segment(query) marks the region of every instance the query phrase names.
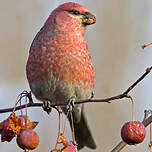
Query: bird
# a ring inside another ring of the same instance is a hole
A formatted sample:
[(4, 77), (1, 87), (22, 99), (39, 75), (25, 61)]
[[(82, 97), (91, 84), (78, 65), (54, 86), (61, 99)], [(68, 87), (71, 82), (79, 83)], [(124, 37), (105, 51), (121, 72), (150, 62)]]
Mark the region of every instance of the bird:
[[(91, 98), (94, 91), (95, 79), (95, 72), (94, 67), (91, 62), (90, 55), (87, 44), (85, 38), (85, 31), (87, 26), (96, 23), (96, 15), (92, 14), (85, 7), (78, 3), (68, 2), (60, 5), (52, 11), (48, 18), (41, 29), (36, 35), (33, 41), (29, 50), (29, 55), (27, 60), (26, 69), (26, 73), (29, 86), (32, 92), (36, 98), (44, 103), (52, 104), (59, 103), (64, 103), (68, 101), (79, 101)], [(77, 104), (73, 107), (72, 111), (74, 122), (74, 131), (78, 150), (82, 149), (85, 146), (92, 149), (96, 149), (96, 144), (88, 124), (84, 110), (84, 104)], [(70, 123), (72, 129), (72, 123), (69, 116), (68, 118)]]

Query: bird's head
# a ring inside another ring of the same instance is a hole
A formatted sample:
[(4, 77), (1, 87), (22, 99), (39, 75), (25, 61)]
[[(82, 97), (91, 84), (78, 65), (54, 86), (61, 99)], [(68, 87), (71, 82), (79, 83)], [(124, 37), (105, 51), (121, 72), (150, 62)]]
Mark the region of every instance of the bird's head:
[(46, 23), (50, 25), (48, 26), (60, 25), (58, 26), (66, 29), (67, 28), (76, 28), (81, 26), (82, 27), (96, 23), (96, 15), (91, 14), (86, 8), (79, 4), (77, 3), (70, 2), (62, 4), (53, 11), (49, 17)]

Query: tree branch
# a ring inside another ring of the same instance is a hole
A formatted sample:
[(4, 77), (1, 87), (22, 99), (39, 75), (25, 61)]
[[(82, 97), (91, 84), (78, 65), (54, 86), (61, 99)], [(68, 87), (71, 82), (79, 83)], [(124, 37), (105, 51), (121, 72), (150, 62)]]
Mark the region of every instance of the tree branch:
[[(27, 107), (41, 107), (44, 105), (41, 103), (32, 103), (28, 102), (30, 103), (22, 105), (16, 107), (15, 110), (15, 111), (26, 108)], [(12, 108), (0, 109), (0, 113), (4, 113), (11, 112), (15, 109), (14, 108), (13, 106)]]
[[(121, 94), (120, 94), (116, 96), (111, 97), (103, 99), (89, 99), (78, 101), (77, 100), (74, 104), (90, 103), (91, 101), (91, 103), (96, 102), (102, 102), (111, 103), (109, 102), (117, 99), (128, 98), (129, 98), (128, 93), (140, 82), (151, 72), (152, 68), (152, 65), (151, 67), (146, 69), (145, 73), (138, 79), (126, 90)], [(31, 92), (24, 91), (23, 94), (24, 94), (23, 97), (21, 92), (20, 96), (21, 94), (21, 98), (26, 96), (29, 100), (29, 103), (27, 104), (21, 105), (16, 107), (15, 110), (15, 111), (28, 107), (41, 107), (44, 105), (41, 103), (34, 103), (32, 97)], [(54, 108), (56, 106), (65, 106), (69, 104), (69, 102), (67, 101), (63, 102), (65, 103), (61, 102), (63, 103), (55, 102), (57, 103), (50, 105)], [(12, 112), (14, 108), (13, 106), (12, 108), (0, 109), (0, 113)]]
[[(85, 100), (77, 101), (73, 104), (91, 103), (96, 102), (104, 102), (109, 103), (114, 100), (119, 99), (126, 98), (130, 98), (130, 96), (128, 94), (131, 90), (135, 88), (135, 86), (139, 83), (151, 72), (152, 68), (152, 65), (151, 67), (146, 69), (145, 73), (141, 76), (126, 90), (123, 93), (116, 96), (111, 97), (103, 99), (93, 99), (93, 98)], [(31, 107), (42, 107), (43, 105), (43, 103), (34, 103), (33, 101), (31, 92), (23, 91), (19, 96), (19, 98), (16, 104), (15, 103), (15, 107), (3, 109), (0, 109), (0, 113), (12, 112), (14, 110), (16, 111), (24, 108)], [(120, 152), (127, 144), (123, 141), (122, 141), (110, 152)], [(63, 102), (56, 102), (56, 103), (51, 105), (51, 107), (56, 108), (56, 106), (65, 106), (69, 104), (69, 102), (67, 101)], [(152, 115), (145, 119), (144, 119), (142, 123), (146, 126), (145, 127), (149, 125), (152, 121)], [(23, 105), (17, 106), (18, 102), (20, 102), (24, 96), (27, 100), (28, 97), (29, 103)]]

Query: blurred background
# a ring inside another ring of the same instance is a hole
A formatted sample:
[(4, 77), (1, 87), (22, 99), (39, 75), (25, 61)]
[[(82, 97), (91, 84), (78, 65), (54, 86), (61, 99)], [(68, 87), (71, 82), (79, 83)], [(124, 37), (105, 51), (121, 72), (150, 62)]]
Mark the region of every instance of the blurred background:
[[(95, 98), (104, 98), (120, 94), (139, 78), (142, 75), (146, 68), (152, 65), (152, 46), (149, 47), (142, 51), (141, 46), (146, 43), (152, 42), (152, 0), (122, 0), (117, 0), (113, 1), (109, 0), (91, 0), (77, 1), (71, 0), (71, 1), (80, 3), (88, 8), (89, 10), (97, 15), (97, 24), (88, 27), (86, 31), (86, 37), (92, 57), (92, 61), (96, 70), (96, 79)], [(28, 82), (26, 78), (25, 69), (29, 49), (32, 41), (36, 34), (43, 25), (52, 10), (60, 4), (64, 2), (70, 2), (67, 0), (18, 0), (1, 0), (0, 9), (0, 108), (5, 108), (14, 106), (18, 94), (25, 90), (29, 90)], [(117, 100), (109, 104), (105, 103), (101, 103), (87, 104), (85, 105), (89, 123), (98, 147), (94, 152), (108, 152), (121, 141), (120, 132), (121, 128), (124, 123), (131, 120), (131, 102), (127, 99), (123, 99), (121, 100)], [(35, 152), (48, 152), (53, 149), (56, 141), (58, 120), (57, 113), (54, 109), (50, 115), (48, 115), (40, 108), (28, 108), (28, 114), (31, 121), (39, 121), (39, 124), (34, 131), (38, 132), (40, 139), (40, 143)], [(152, 86), (152, 74), (150, 74), (134, 89), (130, 93), (135, 101), (135, 116), (136, 120), (143, 120), (144, 109), (150, 109), (152, 106), (152, 92), (151, 94)], [(127, 146), (121, 151), (128, 152), (142, 152), (149, 151), (148, 147), (149, 139), (149, 128), (147, 128), (147, 133), (145, 141), (143, 143), (136, 146)], [(18, 148), (14, 139), (11, 143), (0, 143), (0, 151), (2, 152), (23, 151), (19, 148)], [(66, 137), (71, 140), (71, 132), (69, 126), (67, 128)], [(0, 119), (1, 121), (7, 117), (10, 113), (5, 114), (0, 114)], [(86, 148), (81, 151), (84, 152), (89, 152), (92, 151)]]

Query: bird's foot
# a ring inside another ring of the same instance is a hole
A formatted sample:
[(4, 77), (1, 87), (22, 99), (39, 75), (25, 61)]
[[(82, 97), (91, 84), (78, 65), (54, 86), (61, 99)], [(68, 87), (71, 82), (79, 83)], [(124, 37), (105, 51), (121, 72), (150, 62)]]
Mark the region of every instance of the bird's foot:
[(67, 111), (72, 111), (74, 107), (74, 103), (76, 98), (77, 97), (73, 96), (68, 100)]
[(52, 110), (51, 103), (50, 101), (44, 101), (43, 103), (43, 107), (42, 105), (44, 111), (46, 111), (49, 115)]
[(76, 146), (76, 141), (75, 137), (74, 126), (73, 114), (72, 113), (75, 105), (74, 104), (74, 103), (76, 99), (76, 97), (74, 96), (70, 98), (69, 101), (68, 106), (67, 104), (67, 109), (68, 113), (67, 111), (67, 117), (69, 113), (70, 114), (71, 124), (72, 134), (73, 142)]
[(92, 91), (90, 99), (94, 98), (94, 91)]

